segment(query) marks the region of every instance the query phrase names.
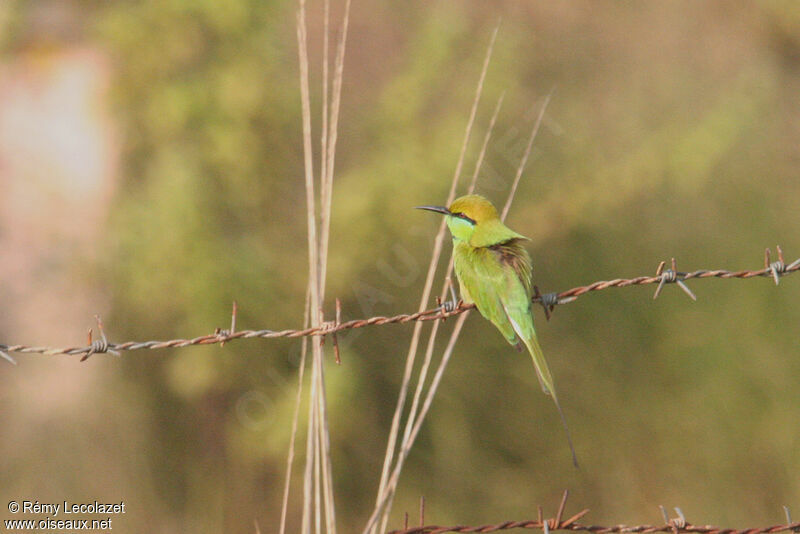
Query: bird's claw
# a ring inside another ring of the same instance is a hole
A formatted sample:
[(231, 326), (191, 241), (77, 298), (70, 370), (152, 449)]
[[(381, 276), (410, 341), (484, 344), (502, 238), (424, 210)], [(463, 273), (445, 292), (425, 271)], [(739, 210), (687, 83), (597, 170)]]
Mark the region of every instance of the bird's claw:
[(460, 308), (463, 303), (461, 299), (456, 300), (455, 298), (446, 301), (442, 301), (441, 298), (437, 298), (437, 303), (442, 313), (445, 315), (449, 314)]
[(437, 304), (441, 310), (442, 314), (445, 316), (453, 312), (461, 307), (463, 303), (463, 299), (458, 299), (454, 288), (448, 276), (446, 282), (450, 295), (450, 300), (443, 302), (441, 297), (436, 297)]

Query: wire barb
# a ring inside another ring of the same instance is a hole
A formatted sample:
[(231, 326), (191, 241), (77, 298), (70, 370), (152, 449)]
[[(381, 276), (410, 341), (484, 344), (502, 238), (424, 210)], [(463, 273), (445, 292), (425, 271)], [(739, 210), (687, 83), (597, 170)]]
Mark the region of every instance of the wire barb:
[(800, 523), (795, 524), (792, 519), (789, 507), (787, 505), (783, 505), (784, 515), (785, 513), (786, 521), (787, 525), (797, 525), (790, 529), (795, 533), (800, 533)]
[(219, 340), (220, 347), (224, 347), (225, 342), (229, 340), (233, 336), (236, 331), (236, 322), (238, 310), (238, 306), (236, 301), (234, 300), (232, 305), (231, 322), (230, 330), (220, 329), (219, 327), (215, 329), (214, 334)]
[(548, 522), (544, 520), (543, 515), (543, 510), (541, 505), (540, 504), (537, 508), (537, 514), (538, 522), (543, 530), (544, 534), (549, 534), (549, 527)]
[(546, 319), (549, 321), (556, 305), (574, 301), (576, 297), (569, 297), (562, 299), (559, 298), (559, 293), (553, 292), (542, 294), (539, 289), (538, 286), (534, 285), (534, 294), (532, 300), (534, 302), (538, 302), (542, 307), (544, 311)]
[(17, 361), (4, 351), (0, 349), (0, 357), (1, 357), (9, 362), (14, 365), (17, 365)]
[(675, 527), (676, 531), (684, 529), (686, 526), (688, 524), (682, 511), (679, 507), (675, 507), (674, 509), (678, 517), (672, 520), (671, 522)]
[(557, 513), (554, 523), (553, 528), (558, 529), (561, 527), (561, 522), (566, 504), (569, 495), (569, 491), (565, 489), (563, 493), (562, 497)]
[(92, 339), (93, 332), (91, 328), (88, 331), (88, 349), (80, 360), (82, 362), (86, 361), (91, 356), (96, 353), (104, 353), (109, 352), (117, 356), (121, 356), (119, 351), (110, 348), (110, 345), (105, 334), (102, 321), (99, 315), (94, 315), (97, 324), (98, 330), (102, 339), (96, 340)]
[(335, 301), (336, 303), (336, 314), (335, 327), (332, 336), (332, 341), (334, 349), (335, 357), (335, 362), (337, 365), (341, 365), (340, 353), (336, 331), (341, 323), (341, 303), (339, 298), (337, 297)]
[(673, 256), (671, 260), (671, 268), (665, 270), (664, 267), (667, 262), (661, 261), (659, 264), (656, 271), (656, 277), (659, 279), (659, 283), (654, 294), (653, 299), (657, 299), (665, 283), (677, 283), (680, 288), (693, 300), (696, 301), (697, 299), (695, 295), (683, 281), (686, 277), (685, 273), (681, 273), (677, 271), (676, 260)]
[(330, 334), (331, 336), (334, 349), (335, 359), (335, 364), (340, 365), (341, 361), (337, 335), (338, 330), (342, 330), (341, 325), (341, 301), (336, 297), (336, 315), (334, 321), (324, 321), (323, 312), (320, 308), (320, 325), (318, 334), (320, 337), (319, 342), (320, 346), (324, 345), (327, 335)]
[(776, 285), (779, 285), (780, 277), (786, 272), (787, 268), (785, 264), (782, 250), (780, 246), (776, 244), (776, 248), (778, 256), (778, 260), (774, 262), (771, 261), (771, 252), (769, 248), (765, 248), (765, 268), (771, 273)]

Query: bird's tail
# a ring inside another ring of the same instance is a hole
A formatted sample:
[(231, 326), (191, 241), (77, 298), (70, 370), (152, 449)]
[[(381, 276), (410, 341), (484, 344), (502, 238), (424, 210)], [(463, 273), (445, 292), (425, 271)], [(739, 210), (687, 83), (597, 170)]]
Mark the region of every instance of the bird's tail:
[(538, 341), (537, 335), (534, 330), (529, 339), (524, 339), (525, 344), (530, 352), (539, 382), (544, 392), (552, 396), (557, 404), (557, 396), (554, 387), (552, 376), (542, 350)]
[(531, 355), (538, 379), (544, 392), (552, 397), (560, 416), (572, 454), (573, 463), (577, 468), (579, 466), (568, 426), (554, 387), (553, 379), (546, 360), (539, 344), (537, 335), (534, 331), (528, 339), (522, 338)]

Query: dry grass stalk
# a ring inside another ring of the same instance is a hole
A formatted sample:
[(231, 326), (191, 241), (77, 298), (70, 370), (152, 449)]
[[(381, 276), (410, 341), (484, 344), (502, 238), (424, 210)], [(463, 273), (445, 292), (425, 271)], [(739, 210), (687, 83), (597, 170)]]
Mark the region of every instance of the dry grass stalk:
[[(407, 423), (400, 451), (394, 468), (387, 482), (387, 489), (381, 522), (381, 531), (385, 531), (388, 523), (388, 518), (394, 494), (404, 462), (419, 432), (430, 407), (463, 325), (470, 312), (466, 312), (459, 317), (430, 386), (426, 394), (425, 399), (416, 422), (413, 422), (413, 409), (409, 419), (413, 423)], [(546, 99), (532, 130), (526, 150), (518, 166), (516, 175), (509, 192), (501, 218), (505, 220), (516, 193), (520, 178), (525, 167), (534, 141), (538, 133), (544, 113), (551, 97), (552, 91)], [(491, 136), (491, 131), (502, 101), (502, 96), (496, 108), (479, 157), (468, 192), (473, 192), (485, 149)], [(433, 326), (423, 369), (425, 374), (432, 355), (435, 334), (439, 323), (435, 322)], [(442, 294), (446, 294), (452, 267), (450, 263), (447, 277)], [(421, 390), (421, 384), (424, 379), (422, 370), (421, 375), (415, 395), (415, 402)]]
[[(328, 28), (327, 19), (329, 6), (326, 0), (325, 5), (326, 12), (325, 35), (325, 59), (323, 63), (324, 78), (323, 82), (325, 98), (323, 100), (323, 129), (322, 136), (325, 140), (321, 158), (324, 162), (322, 216), (322, 237), (320, 245), (321, 271), (322, 291), (321, 296), (323, 301), (326, 276), (332, 196), (332, 189), (336, 148), (338, 137), (338, 126), (346, 45), (346, 39), (348, 31), (351, 0), (346, 0), (334, 68), (332, 84), (332, 94), (328, 95), (327, 68), (327, 42)], [(329, 95), (331, 99), (330, 105), (325, 104)], [(329, 115), (324, 112), (329, 108)]]
[[(413, 332), (397, 404), (391, 425), (375, 507), (363, 532), (368, 533), (376, 533), (379, 523), (385, 524), (389, 511), (389, 505), (395, 489), (389, 487), (392, 465), (394, 461), (401, 416), (404, 409), (422, 328), (422, 324), (416, 324)], [(469, 143), (488, 67), (499, 28), (499, 24), (493, 32), (487, 50), (465, 132), (464, 138), (448, 196), (447, 203), (449, 204), (453, 201)], [(434, 242), (434, 247), (420, 303), (420, 311), (425, 309), (429, 301), (435, 275), (441, 255), (445, 234), (445, 221), (442, 220)], [(398, 458), (396, 465), (402, 466), (403, 462)]]
[[(413, 427), (421, 394), (424, 388), (424, 384), (427, 378), (427, 374), (435, 344), (436, 335), (440, 322), (438, 321), (433, 324), (422, 367), (421, 367), (414, 396), (407, 420), (401, 447), (405, 444), (409, 437), (412, 426)], [(496, 120), (504, 98), (504, 93), (499, 99), (494, 111), (479, 154), (468, 190), (468, 194), (474, 191), (477, 180), (487, 147), (493, 131)], [(448, 290), (452, 285), (451, 278), (453, 267), (452, 254), (447, 264), (448, 268), (440, 297), (440, 301), (444, 301), (447, 297)]]
[[(338, 44), (332, 96), (329, 91), (329, 0), (324, 0), (324, 13), (322, 106), (323, 110), (321, 138), (319, 190), (320, 200), (317, 208), (314, 180), (307, 37), (305, 0), (300, 0), (297, 15), (297, 32), (302, 114), (309, 257), (309, 272), (308, 291), (312, 325), (321, 325), (324, 321), (322, 310), (324, 300), (332, 199), (333, 173), (343, 71), (344, 53), (351, 0), (347, 0), (342, 24), (343, 30)], [(324, 371), (323, 351), (320, 342), (313, 342), (312, 367), (306, 453), (306, 466), (304, 478), (302, 533), (310, 533), (313, 519), (315, 532), (321, 532), (323, 511), (325, 533), (336, 534), (336, 522)], [(285, 528), (285, 519), (282, 519), (282, 533)], [(319, 235), (317, 229), (318, 211), (319, 215)], [(285, 496), (283, 516), (287, 505)], [(296, 426), (291, 440), (293, 444)]]
[[(313, 156), (311, 142), (311, 122), (306, 20), (305, 0), (300, 0), (297, 15), (297, 32), (303, 137), (305, 181), (307, 210), (309, 262), (309, 274), (308, 291), (311, 309), (316, 310), (318, 301), (318, 273), (315, 196), (313, 173)], [(317, 394), (316, 367), (312, 367), (312, 374), (310, 396), (312, 400), (309, 404), (308, 431), (306, 449), (306, 465), (304, 478), (302, 526), (301, 530), (303, 534), (311, 534), (311, 508), (314, 482), (313, 467), (316, 449), (314, 445), (312, 428), (316, 418), (314, 398)]]
[[(397, 482), (402, 468), (402, 464), (409, 453), (432, 401), (463, 325), (470, 312), (466, 312), (459, 318), (449, 340), (448, 345), (426, 396), (422, 411), (419, 414), (419, 420), (415, 420), (417, 413), (417, 409), (432, 358), (439, 325), (438, 321), (433, 324), (410, 412), (407, 420), (401, 445), (401, 452), (389, 484), (391, 491), (387, 501), (381, 522), (381, 531), (386, 531)], [(467, 191), (468, 195), (474, 192), (480, 171), (496, 121), (504, 99), (503, 93), (496, 105), (484, 138)], [(446, 298), (448, 290), (451, 286), (453, 265), (451, 253), (440, 298), (443, 302)]]
[(519, 164), (509, 195), (502, 211), (501, 218), (504, 222), (510, 209), (511, 203), (515, 195), (520, 179), (528, 160), (532, 147), (534, 141), (537, 136), (544, 114), (548, 106), (554, 90), (553, 88), (545, 99), (531, 133), (523, 156)]
[[(452, 332), (449, 341), (427, 393), (417, 420), (403, 441), (397, 463), (389, 479), (387, 497), (389, 501), (385, 507), (381, 524), (381, 530), (385, 531), (387, 526), (391, 500), (397, 485), (404, 461), (411, 449), (431, 405), (446, 367), (450, 359), (464, 323), (469, 315), (469, 311), (460, 315)], [(504, 212), (501, 217), (504, 221), (516, 193), (518, 183), (527, 161), (533, 141), (537, 134), (542, 117), (549, 101), (549, 95), (542, 108), (538, 119), (533, 128), (529, 143), (517, 169), (517, 177), (511, 187), (506, 202)], [(432, 330), (435, 330), (440, 322), (435, 322)], [(432, 353), (433, 341), (430, 341), (429, 348)], [(473, 178), (476, 179), (478, 172), (477, 168)], [(475, 182), (474, 180), (470, 189), (474, 188)], [(426, 354), (426, 361), (429, 359)]]
[[(296, 437), (301, 403), (302, 397), (304, 373), (308, 342), (308, 338), (304, 337), (301, 346), (301, 356), (298, 375), (298, 387), (296, 395), (295, 406), (292, 423), (292, 427), (287, 458), (286, 476), (283, 495), (280, 521), (279, 534), (285, 534), (288, 505), (289, 492), (291, 481)], [(304, 319), (304, 327), (308, 326), (310, 319), (310, 292), (307, 290), (305, 302)]]

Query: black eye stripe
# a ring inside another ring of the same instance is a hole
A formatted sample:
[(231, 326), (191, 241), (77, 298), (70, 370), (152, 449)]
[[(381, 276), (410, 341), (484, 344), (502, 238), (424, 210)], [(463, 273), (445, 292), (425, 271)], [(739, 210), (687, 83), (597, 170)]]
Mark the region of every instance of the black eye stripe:
[(476, 222), (475, 220), (460, 212), (455, 212), (450, 215), (463, 219), (473, 225), (477, 223)]

